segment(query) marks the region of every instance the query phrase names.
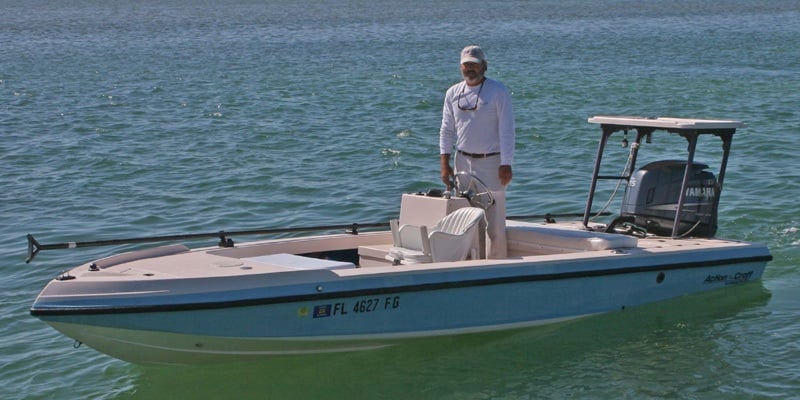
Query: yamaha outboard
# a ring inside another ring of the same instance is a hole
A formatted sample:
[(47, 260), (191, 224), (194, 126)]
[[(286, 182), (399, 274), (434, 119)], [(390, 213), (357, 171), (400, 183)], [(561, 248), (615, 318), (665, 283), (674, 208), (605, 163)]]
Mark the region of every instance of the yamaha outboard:
[[(664, 160), (650, 163), (637, 170), (629, 179), (621, 209), (621, 217), (632, 217), (634, 224), (644, 228), (647, 232), (669, 237), (673, 229), (683, 179), (687, 162), (678, 160)], [(682, 235), (686, 234), (697, 237), (713, 237), (717, 228), (717, 199), (719, 188), (716, 178), (707, 165), (695, 162), (690, 169), (678, 231)]]

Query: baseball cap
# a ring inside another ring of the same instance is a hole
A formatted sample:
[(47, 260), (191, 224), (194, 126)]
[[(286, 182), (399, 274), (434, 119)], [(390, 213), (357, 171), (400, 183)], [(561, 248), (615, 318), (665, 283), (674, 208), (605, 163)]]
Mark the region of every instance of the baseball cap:
[(461, 57), (460, 61), (462, 64), (466, 62), (483, 63), (487, 61), (485, 54), (481, 47), (477, 45), (470, 45), (461, 50)]

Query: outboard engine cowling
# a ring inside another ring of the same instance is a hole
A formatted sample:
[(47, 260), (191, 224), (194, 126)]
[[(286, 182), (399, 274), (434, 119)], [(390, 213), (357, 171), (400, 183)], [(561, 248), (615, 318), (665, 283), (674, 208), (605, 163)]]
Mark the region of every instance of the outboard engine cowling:
[[(637, 170), (631, 177), (626, 190), (621, 211), (621, 216), (630, 216), (634, 218), (634, 224), (643, 227), (650, 233), (663, 236), (671, 236), (686, 164), (686, 161), (664, 160), (650, 163)], [(678, 235), (688, 234), (697, 237), (712, 237), (717, 232), (717, 198), (719, 189), (716, 178), (712, 172), (706, 170), (708, 166), (701, 163), (693, 163), (687, 185), (678, 231)]]

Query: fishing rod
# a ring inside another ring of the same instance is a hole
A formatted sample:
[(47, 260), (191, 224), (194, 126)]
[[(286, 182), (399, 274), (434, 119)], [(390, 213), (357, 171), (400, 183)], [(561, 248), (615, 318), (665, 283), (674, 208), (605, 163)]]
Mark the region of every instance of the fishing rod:
[[(232, 231), (219, 231), (215, 232), (182, 234), (159, 236), (102, 240), (79, 242), (74, 241), (58, 243), (43, 244), (36, 240), (33, 235), (27, 233), (27, 254), (26, 263), (30, 263), (41, 250), (65, 249), (85, 247), (108, 246), (114, 245), (200, 239), (211, 238), (219, 238), (218, 247), (233, 247), (235, 242), (229, 237), (236, 236), (261, 235), (319, 231), (345, 230), (345, 233), (358, 235), (358, 230), (362, 228), (373, 228), (390, 227), (389, 222), (378, 222), (376, 223), (356, 223), (340, 225), (327, 225), (307, 227), (261, 229), (252, 230)], [(508, 219), (531, 219), (542, 218), (548, 223), (554, 223), (556, 218), (583, 217), (584, 213), (574, 213), (554, 214), (543, 214), (516, 216), (509, 216)], [(608, 211), (599, 215), (611, 215)]]

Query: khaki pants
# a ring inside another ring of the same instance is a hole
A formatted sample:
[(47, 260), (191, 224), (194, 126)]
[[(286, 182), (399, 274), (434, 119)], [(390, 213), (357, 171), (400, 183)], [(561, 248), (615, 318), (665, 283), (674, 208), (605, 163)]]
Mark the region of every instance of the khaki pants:
[(473, 158), (456, 152), (454, 163), (455, 173), (471, 173), (482, 181), (492, 193), (495, 199), (495, 204), (486, 210), (487, 224), (487, 256), (493, 259), (507, 258), (506, 225), (505, 188), (500, 182), (499, 177), (500, 155), (483, 158)]

